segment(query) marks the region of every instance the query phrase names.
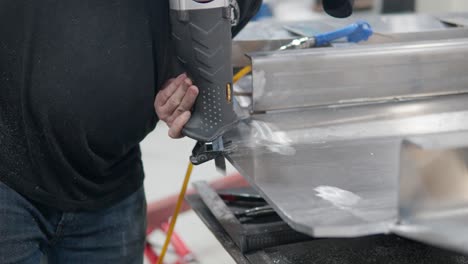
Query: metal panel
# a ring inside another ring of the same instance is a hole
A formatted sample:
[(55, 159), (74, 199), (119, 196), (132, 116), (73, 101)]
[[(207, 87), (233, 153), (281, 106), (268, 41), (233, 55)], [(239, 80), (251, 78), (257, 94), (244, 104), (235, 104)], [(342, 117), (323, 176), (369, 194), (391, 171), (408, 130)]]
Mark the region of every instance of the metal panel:
[[(289, 38), (293, 36), (283, 26), (298, 26), (307, 30), (307, 32), (316, 33), (320, 33), (348, 25), (355, 22), (360, 19), (368, 21), (375, 31), (381, 33), (406, 33), (423, 32), (441, 30), (446, 28), (437, 17), (424, 14), (398, 14), (396, 15), (357, 15), (344, 19), (340, 19), (332, 18), (328, 16), (324, 16), (320, 18), (306, 21), (296, 21), (292, 22), (273, 20), (263, 20), (249, 23), (235, 38), (236, 41), (244, 41), (263, 40), (267, 39), (272, 40), (279, 40)], [(444, 17), (444, 14), (439, 15)]]
[(236, 263), (243, 264), (251, 263), (254, 264), (303, 264), (348, 263), (371, 264), (379, 263), (392, 264), (422, 264), (433, 263), (456, 264), (464, 264), (468, 263), (468, 257), (457, 254), (418, 243), (392, 235), (384, 235), (372, 236), (350, 239), (318, 239), (306, 242), (270, 247), (263, 250), (253, 252), (243, 255), (223, 228), (212, 214), (213, 208), (206, 206), (198, 195), (187, 197), (187, 201), (192, 208), (235, 261)]
[(468, 140), (467, 134), (455, 134), (453, 135), (438, 135), (430, 137), (416, 138), (409, 139), (403, 146), (401, 160), (400, 190), (399, 197), (399, 224), (391, 229), (397, 234), (423, 242), (459, 251), (468, 254)]
[[(307, 21), (284, 22), (273, 20), (264, 20), (249, 23), (239, 34), (235, 39), (233, 43), (233, 63), (235, 67), (242, 67), (250, 64), (250, 59), (245, 55), (249, 53), (263, 51), (273, 51), (297, 37), (286, 30), (285, 26), (293, 27), (299, 29), (308, 35), (313, 35), (333, 30), (347, 25), (354, 22), (358, 19), (364, 19), (370, 23), (377, 34), (368, 41), (359, 45), (374, 43), (389, 43), (414, 40), (422, 41), (427, 40), (459, 38), (462, 36), (468, 37), (467, 29), (450, 29), (445, 27), (438, 18), (429, 15), (413, 14), (403, 14), (405, 15), (365, 16), (356, 16), (346, 19), (337, 19), (326, 17), (320, 19)], [(440, 16), (448, 16), (446, 13)]]
[(439, 19), (444, 22), (449, 24), (463, 27), (467, 27), (468, 25), (468, 13), (464, 12), (466, 13), (451, 13), (441, 14), (437, 16), (438, 18)]
[(391, 100), (468, 92), (468, 76), (465, 71), (468, 67), (468, 39), (380, 45), (358, 46), (343, 48), (324, 48), (305, 50), (278, 52), (259, 53), (252, 56), (253, 72), (253, 109), (257, 112), (302, 107), (336, 104), (346, 104), (367, 101)]
[[(468, 230), (465, 224), (468, 219), (468, 176), (467, 172), (468, 120), (468, 38), (466, 29), (453, 29), (444, 31), (378, 35), (365, 45), (345, 46), (295, 51), (258, 53), (252, 56), (253, 72), (253, 113), (251, 118), (240, 123), (237, 128), (226, 135), (226, 140), (233, 143), (234, 151), (227, 156), (234, 165), (292, 227), (299, 231), (318, 237), (350, 237), (390, 232), (431, 244), (468, 253)], [(443, 206), (432, 203), (435, 197), (425, 196), (429, 190), (441, 191), (429, 185), (411, 185), (412, 180), (425, 181), (425, 173), (410, 168), (419, 162), (433, 161), (434, 152), (447, 160), (427, 172), (438, 171), (438, 187), (448, 186), (453, 190), (449, 199), (441, 199)], [(441, 172), (440, 168), (449, 168), (458, 164), (459, 173), (452, 171)], [(416, 153), (404, 143), (409, 141), (420, 147)]]
[(252, 116), (249, 122), (239, 124), (237, 129), (226, 135), (226, 139), (236, 145), (236, 150), (228, 157), (233, 164), (264, 196), (283, 218), (296, 230), (318, 237), (338, 237), (357, 236), (388, 232), (398, 219), (398, 184), (401, 142), (406, 138), (411, 136), (459, 132), (468, 137), (468, 95), (435, 97), (431, 99), (379, 104), (302, 110)]
[(376, 32), (383, 33), (404, 33), (421, 32), (438, 30), (446, 28), (440, 21), (437, 17), (431, 15), (425, 14), (394, 14), (392, 15), (353, 16), (343, 20), (332, 19), (328, 18), (327, 20), (328, 24), (335, 26), (339, 26), (345, 24), (353, 23), (357, 19), (363, 19), (368, 21), (372, 25)]
[[(359, 43), (358, 45), (367, 45), (389, 43), (393, 43), (417, 41), (444, 40), (463, 38), (468, 38), (468, 29), (462, 28), (450, 28), (446, 29), (426, 32), (398, 33), (375, 34), (366, 42)], [(237, 40), (233, 42), (233, 63), (234, 67), (243, 67), (251, 64), (251, 59), (246, 54), (262, 51), (274, 51), (293, 40), (295, 37), (290, 36), (282, 39), (264, 39), (242, 40)], [(338, 42), (335, 46), (339, 46), (342, 44)]]

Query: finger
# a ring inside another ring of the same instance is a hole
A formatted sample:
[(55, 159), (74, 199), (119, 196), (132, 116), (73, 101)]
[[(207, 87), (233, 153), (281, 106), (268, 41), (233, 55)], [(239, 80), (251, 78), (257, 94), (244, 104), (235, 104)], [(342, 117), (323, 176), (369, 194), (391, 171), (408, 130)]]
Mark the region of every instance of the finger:
[[(158, 93), (157, 94), (155, 99), (154, 106), (158, 115), (160, 114), (159, 111), (159, 107), (162, 106), (163, 93), (162, 90), (163, 90), (169, 86), (169, 85), (175, 81), (175, 78), (170, 78), (164, 83), (160, 92)], [(161, 116), (160, 118), (162, 118)]]
[(191, 83), (190, 79), (185, 79), (179, 86), (175, 92), (174, 92), (163, 106), (163, 111), (172, 115), (174, 111), (178, 108), (182, 101)]
[(158, 94), (156, 99), (158, 105), (164, 105), (182, 83), (187, 77), (185, 73), (180, 75), (176, 78), (171, 81), (169, 79), (166, 83), (163, 87), (163, 88)]
[(191, 110), (195, 102), (199, 92), (198, 88), (193, 85), (189, 87), (180, 104), (169, 119), (170, 121), (171, 122), (177, 118), (179, 116), (185, 112)]
[(186, 83), (190, 86), (194, 84), (193, 83), (191, 79), (187, 77), (186, 79)]
[(176, 78), (171, 80), (168, 80), (164, 86), (162, 87), (164, 87), (158, 94), (156, 98), (156, 103), (161, 106), (164, 105), (175, 92), (180, 85), (182, 84), (185, 79), (187, 79), (187, 75), (185, 73), (180, 75)]
[(169, 137), (176, 139), (177, 138), (181, 138), (182, 136), (182, 130), (185, 125), (189, 120), (191, 116), (191, 113), (188, 111), (182, 114), (177, 118), (174, 121), (171, 126), (169, 130)]
[(163, 89), (170, 85), (176, 78), (171, 78), (169, 79), (164, 83), (162, 87), (163, 87)]

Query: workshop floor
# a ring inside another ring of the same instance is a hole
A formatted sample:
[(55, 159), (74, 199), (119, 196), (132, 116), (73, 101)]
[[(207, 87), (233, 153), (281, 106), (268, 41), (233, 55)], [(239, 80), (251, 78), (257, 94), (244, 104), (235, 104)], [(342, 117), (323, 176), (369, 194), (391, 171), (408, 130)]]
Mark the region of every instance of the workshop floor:
[[(167, 128), (164, 124), (160, 123), (154, 132), (147, 137), (142, 144), (143, 159), (146, 173), (145, 187), (148, 203), (152, 202), (172, 194), (178, 193), (182, 183), (189, 155), (194, 145), (194, 141), (189, 139), (172, 140), (167, 135)], [(232, 264), (234, 262), (204, 225), (193, 212), (188, 212), (181, 215), (177, 224), (176, 231), (184, 240), (197, 256), (201, 263), (206, 264)], [(208, 164), (195, 167), (192, 177), (192, 182), (203, 180), (210, 181), (210, 180), (221, 176), (217, 173), (213, 163)], [(232, 167), (227, 170), (232, 171)], [(157, 241), (162, 243), (161, 239)]]

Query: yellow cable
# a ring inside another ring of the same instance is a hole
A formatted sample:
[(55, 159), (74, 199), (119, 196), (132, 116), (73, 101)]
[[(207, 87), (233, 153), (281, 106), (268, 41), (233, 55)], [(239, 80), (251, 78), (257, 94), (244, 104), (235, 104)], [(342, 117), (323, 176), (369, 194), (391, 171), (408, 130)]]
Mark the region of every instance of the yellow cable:
[[(177, 220), (181, 207), (183, 203), (186, 192), (191, 176), (193, 168), (193, 164), (190, 162), (187, 169), (182, 188), (177, 201), (175, 210), (172, 217), (167, 234), (166, 239), (159, 258), (157, 264), (163, 264), (164, 259), (168, 249), (171, 239)], [(252, 66), (246, 66), (234, 75), (233, 82), (235, 83), (241, 79), (252, 71)]]
[(179, 195), (174, 213), (168, 230), (167, 233), (166, 239), (159, 258), (157, 263), (162, 264), (168, 248), (177, 220), (180, 210), (184, 201), (184, 199), (193, 169), (193, 164), (190, 162), (187, 169), (182, 187), (181, 191)]
[(241, 79), (248, 74), (251, 73), (252, 69), (253, 68), (249, 65), (250, 66), (246, 66), (243, 68), (237, 73), (235, 75), (233, 79), (234, 84), (235, 83)]

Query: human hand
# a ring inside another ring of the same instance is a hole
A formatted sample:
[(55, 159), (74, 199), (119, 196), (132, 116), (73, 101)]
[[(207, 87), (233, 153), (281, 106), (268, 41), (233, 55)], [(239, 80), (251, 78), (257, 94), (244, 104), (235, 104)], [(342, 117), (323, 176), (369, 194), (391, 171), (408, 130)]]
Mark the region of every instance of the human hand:
[(186, 74), (182, 74), (174, 79), (169, 79), (158, 93), (154, 104), (156, 112), (160, 120), (164, 121), (169, 127), (168, 135), (172, 138), (182, 138), (182, 129), (191, 117), (191, 113), (190, 111), (198, 95), (199, 91), (197, 87), (193, 85), (192, 81), (188, 78)]

